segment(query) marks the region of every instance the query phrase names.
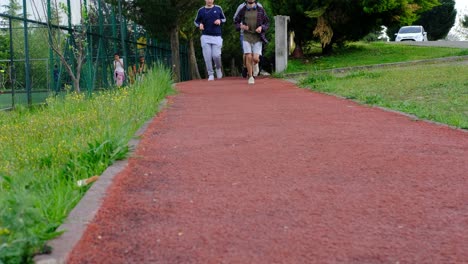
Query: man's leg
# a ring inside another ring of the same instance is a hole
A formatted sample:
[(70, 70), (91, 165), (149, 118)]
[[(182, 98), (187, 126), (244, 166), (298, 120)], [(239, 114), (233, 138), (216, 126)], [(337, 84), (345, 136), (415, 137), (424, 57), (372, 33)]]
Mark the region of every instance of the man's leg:
[(246, 78), (247, 76), (246, 60), (246, 56), (245, 56), (243, 44), (244, 36), (242, 31), (241, 30), (240, 37), (240, 41), (242, 53), (242, 70), (241, 74), (243, 78)]
[(247, 76), (246, 59), (246, 57), (244, 53), (243, 55), (243, 61), (242, 70), (242, 74), (243, 78), (246, 78)]
[(259, 72), (259, 56), (261, 55), (254, 53), (253, 56), (253, 76), (258, 76)]
[(253, 62), (253, 76), (258, 76), (259, 70), (259, 66), (260, 56), (262, 53), (262, 42), (256, 42), (256, 43), (252, 45), (253, 59), (252, 64)]
[(249, 77), (253, 76), (253, 58), (252, 53), (247, 53), (246, 55), (245, 53), (246, 61), (246, 65), (248, 76)]
[(248, 75), (248, 84), (254, 84), (255, 82), (255, 80), (253, 74), (253, 58), (252, 53), (247, 53), (246, 55), (245, 53), (246, 59), (246, 63)]
[(214, 80), (214, 74), (212, 62), (212, 44), (207, 43), (203, 37), (201, 38), (201, 42), (203, 54), (204, 59), (208, 75), (208, 80)]
[(218, 79), (222, 78), (222, 62), (221, 57), (222, 41), (221, 43), (215, 44), (212, 45), (212, 52), (213, 60), (215, 65), (216, 71), (216, 76)]
[(246, 64), (248, 75), (248, 84), (253, 84), (255, 83), (253, 75), (253, 60), (252, 51), (253, 45), (250, 43), (246, 41), (244, 41), (243, 44), (244, 52), (246, 60)]

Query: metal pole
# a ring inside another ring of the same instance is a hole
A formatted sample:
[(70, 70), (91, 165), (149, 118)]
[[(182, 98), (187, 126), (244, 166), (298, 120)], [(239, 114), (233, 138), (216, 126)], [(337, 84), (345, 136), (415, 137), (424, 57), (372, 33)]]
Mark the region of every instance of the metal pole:
[(113, 49), (114, 54), (117, 53), (117, 36), (116, 21), (115, 12), (115, 8), (112, 8), (112, 28), (113, 46), (114, 51)]
[(49, 76), (51, 76), (49, 84), (49, 87), (53, 87), (52, 88), (56, 93), (57, 91), (57, 86), (55, 78), (55, 70), (56, 70), (54, 66), (54, 55), (53, 51), (51, 47), (52, 43), (52, 28), (51, 5), (50, 0), (47, 0), (47, 15), (49, 38), (49, 69), (53, 69), (50, 72)]
[(28, 32), (28, 22), (26, 21), (27, 17), (27, 7), (26, 0), (23, 0), (23, 6), (24, 26), (24, 38), (25, 58), (25, 82), (27, 95), (27, 99), (28, 105), (32, 105), (32, 94), (31, 90), (30, 69), (29, 53)]
[(133, 22), (134, 38), (134, 48), (135, 52), (134, 65), (137, 66), (138, 64), (138, 59), (140, 55), (138, 51), (138, 45), (137, 26), (136, 22)]
[[(75, 61), (75, 55), (73, 51), (70, 51), (70, 46), (75, 46), (75, 41), (72, 29), (72, 17), (70, 0), (67, 0), (67, 4), (68, 22), (68, 33), (69, 31), (68, 45), (69, 45), (67, 50), (68, 54), (71, 54), (69, 59), (69, 63), (71, 64), (72, 69), (76, 74)], [(74, 83), (72, 80), (72, 86), (75, 90), (78, 87), (74, 87)]]
[(68, 25), (70, 33), (71, 35), (72, 20), (71, 7), (70, 0), (67, 0), (67, 4), (68, 20)]
[[(91, 36), (92, 32), (92, 28), (90, 24), (89, 19), (86, 21), (84, 21), (84, 25), (82, 25), (83, 30), (85, 27), (87, 31), (87, 45), (86, 50), (87, 60), (87, 69), (88, 73), (87, 84), (87, 90), (89, 94), (94, 88), (94, 77), (92, 69), (93, 54), (92, 51), (92, 38)], [(84, 0), (84, 11), (87, 16), (88, 14), (88, 9), (87, 0)], [(82, 13), (81, 16), (83, 15)]]
[(16, 107), (15, 106), (15, 90), (16, 74), (14, 62), (14, 53), (13, 40), (12, 23), (12, 19), (10, 16), (9, 21), (10, 49), (10, 71), (9, 73), (11, 86), (12, 94), (12, 108)]
[(124, 23), (125, 21), (123, 16), (122, 15), (122, 11), (121, 0), (119, 0), (118, 4), (120, 21), (121, 44), (123, 52), (124, 62), (124, 69), (128, 69), (128, 60), (127, 51), (125, 43), (125, 32)]
[(107, 55), (103, 48), (103, 40), (104, 36), (103, 17), (102, 13), (103, 13), (101, 5), (101, 0), (98, 0), (98, 6), (99, 18), (98, 16), (99, 22), (99, 49), (98, 53), (103, 55), (101, 55), (104, 61), (101, 63), (102, 73), (102, 77), (105, 88), (109, 87), (107, 71)]

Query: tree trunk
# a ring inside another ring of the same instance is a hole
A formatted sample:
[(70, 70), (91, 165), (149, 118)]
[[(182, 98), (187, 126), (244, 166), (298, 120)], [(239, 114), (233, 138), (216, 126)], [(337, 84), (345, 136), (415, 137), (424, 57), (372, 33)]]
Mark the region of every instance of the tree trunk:
[(81, 92), (80, 89), (80, 80), (78, 78), (74, 78), (73, 80), (74, 88), (75, 88), (75, 92), (79, 93)]
[[(61, 53), (56, 52), (60, 57), (61, 62), (62, 62), (65, 67), (67, 72), (68, 72), (70, 78), (71, 78), (75, 91), (75, 92), (80, 93), (80, 77), (79, 75), (74, 73), (71, 67), (72, 67), (65, 59)], [(78, 74), (78, 71), (77, 72)]]
[(322, 54), (324, 55), (328, 55), (332, 53), (333, 49), (333, 43), (330, 43), (326, 44), (322, 44)]
[(302, 44), (300, 43), (296, 43), (296, 46), (292, 54), (291, 55), (292, 58), (303, 58), (304, 56), (303, 50), (302, 48)]
[(190, 64), (189, 64), (191, 76), (192, 79), (201, 79), (201, 78), (198, 67), (196, 58), (194, 46), (194, 41), (192, 36), (189, 40), (189, 54)]
[(171, 59), (172, 64), (172, 68), (173, 78), (174, 82), (180, 82), (181, 78), (180, 63), (179, 40), (179, 35), (178, 37), (179, 30), (179, 26), (175, 26), (171, 31), (170, 36), (171, 34), (171, 53), (172, 61)]
[(239, 76), (241, 75), (236, 65), (235, 58), (232, 58), (231, 61), (231, 76)]

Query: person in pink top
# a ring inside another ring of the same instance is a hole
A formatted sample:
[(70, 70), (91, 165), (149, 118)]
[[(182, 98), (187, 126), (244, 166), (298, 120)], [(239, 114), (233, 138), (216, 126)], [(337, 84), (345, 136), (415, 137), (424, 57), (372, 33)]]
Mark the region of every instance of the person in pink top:
[(124, 63), (123, 60), (118, 53), (115, 53), (114, 56), (114, 60), (113, 64), (114, 68), (114, 79), (115, 83), (118, 87), (122, 86), (124, 81), (125, 77)]

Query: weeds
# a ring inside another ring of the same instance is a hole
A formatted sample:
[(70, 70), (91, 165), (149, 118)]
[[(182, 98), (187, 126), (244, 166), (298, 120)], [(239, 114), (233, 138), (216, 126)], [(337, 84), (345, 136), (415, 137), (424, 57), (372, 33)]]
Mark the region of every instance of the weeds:
[(124, 159), (129, 153), (128, 142), (140, 126), (157, 112), (159, 103), (166, 95), (172, 91), (170, 73), (162, 67), (158, 67), (146, 75), (144, 81), (130, 88), (122, 88), (106, 92), (100, 92), (87, 96), (83, 94), (69, 93), (61, 97), (49, 97), (45, 106), (32, 109), (22, 108), (9, 112), (0, 112), (0, 187), (0, 263), (31, 263), (33, 255), (49, 250), (44, 245), (46, 241), (58, 235), (56, 229), (85, 193), (87, 188), (78, 188), (76, 181), (95, 175), (99, 175), (110, 165), (117, 160)]

